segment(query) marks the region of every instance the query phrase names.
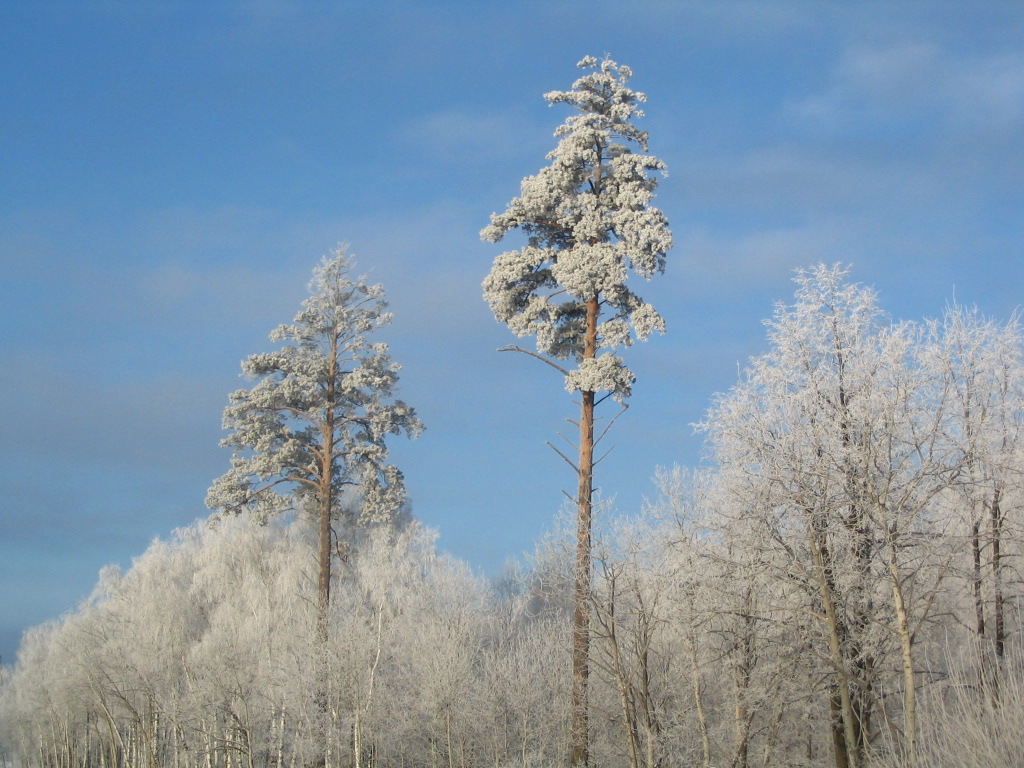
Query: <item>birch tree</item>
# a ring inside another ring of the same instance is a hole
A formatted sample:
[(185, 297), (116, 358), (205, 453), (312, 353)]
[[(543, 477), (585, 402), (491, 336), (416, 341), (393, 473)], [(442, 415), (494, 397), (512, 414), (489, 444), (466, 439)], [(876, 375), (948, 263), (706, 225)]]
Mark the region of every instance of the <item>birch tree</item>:
[[(915, 648), (921, 627), (931, 619), (936, 594), (949, 570), (950, 554), (942, 543), (948, 527), (942, 502), (963, 470), (964, 450), (951, 439), (952, 383), (921, 361), (922, 335), (916, 325), (887, 323), (871, 290), (846, 282), (846, 269), (821, 265), (798, 274), (797, 300), (791, 307), (779, 306), (770, 324), (771, 352), (754, 359), (744, 379), (712, 409), (707, 424), (722, 472), (724, 493), (738, 517), (732, 529), (749, 526), (748, 540), (762, 543), (764, 564), (805, 589), (810, 612), (819, 617), (826, 653), (832, 664), (829, 703), (836, 767), (865, 766), (885, 696), (884, 685), (902, 688), (904, 749), (911, 764), (915, 761), (917, 724)], [(896, 642), (900, 683), (884, 679), (892, 642)]]
[(651, 204), (657, 182), (653, 174), (664, 170), (663, 162), (647, 153), (648, 135), (634, 125), (646, 96), (626, 86), (632, 71), (608, 58), (585, 57), (577, 66), (589, 72), (577, 80), (569, 91), (554, 91), (544, 95), (550, 105), (566, 104), (575, 111), (555, 132), (559, 144), (547, 157), (551, 164), (521, 182), (521, 195), (513, 199), (505, 212), (491, 215), (491, 225), (481, 232), (483, 239), (496, 242), (516, 228), (527, 236), (526, 246), (499, 255), (482, 287), (497, 320), (508, 325), (517, 336), (536, 336), (536, 352), (506, 346), (540, 358), (563, 374), (567, 391), (580, 393), (578, 459), (562, 456), (577, 472), (577, 534), (573, 658), (573, 711), (571, 761), (574, 766), (588, 765), (587, 687), (589, 643), (588, 605), (591, 579), (591, 537), (596, 405), (609, 396), (624, 404), (635, 378), (616, 351), (665, 328), (663, 318), (625, 284), (629, 270), (646, 279), (663, 270), (672, 239), (665, 215)]
[[(597, 564), (593, 606), (595, 652), (593, 663), (596, 670), (603, 673), (615, 690), (622, 730), (620, 741), (624, 744), (630, 768), (655, 768), (666, 760), (665, 748), (661, 742), (666, 696), (662, 678), (676, 676), (664, 651), (662, 637), (667, 618), (665, 602), (671, 580), (669, 565), (647, 520), (619, 519), (606, 535), (597, 537), (595, 559)], [(616, 716), (609, 711), (604, 718), (613, 722)]]
[(352, 526), (394, 521), (406, 498), (402, 473), (388, 462), (387, 436), (404, 434), (414, 438), (422, 428), (412, 408), (394, 397), (400, 367), (392, 361), (385, 343), (370, 343), (369, 336), (391, 322), (381, 287), (352, 276), (353, 259), (340, 247), (314, 271), (310, 295), (292, 324), (280, 325), (269, 338), (284, 345), (274, 352), (252, 355), (242, 364), (244, 374), (258, 381), (252, 388), (235, 391), (224, 414), (224, 427), (234, 433), (221, 443), (234, 449), (231, 470), (213, 483), (206, 504), (221, 514), (250, 510), (259, 520), (286, 510), (310, 510), (318, 519), (318, 597), (321, 634), (325, 634), (330, 593), (333, 520)]
[(863, 449), (877, 434), (861, 406), (871, 404), (880, 367), (876, 338), (882, 320), (872, 291), (845, 282), (846, 270), (818, 265), (814, 270), (798, 273), (797, 300), (792, 307), (780, 305), (769, 325), (772, 351), (755, 359), (743, 380), (713, 408), (703, 428), (709, 431), (729, 499), (724, 505), (742, 511), (746, 522), (761, 530), (750, 538), (769, 543), (773, 562), (782, 574), (805, 585), (812, 611), (821, 617), (825, 646), (833, 667), (829, 701), (836, 767), (853, 768), (861, 763), (871, 725), (876, 655), (869, 641), (874, 601), (876, 544), (865, 504), (871, 478), (863, 473)]
[[(978, 311), (955, 305), (948, 307), (942, 319), (929, 323), (929, 343), (922, 346), (924, 360), (948, 386), (955, 420), (951, 430), (964, 455), (964, 469), (957, 485), (962, 501), (964, 522), (970, 531), (971, 571), (969, 578), (973, 600), (975, 633), (982, 644), (982, 665), (1001, 664), (1009, 632), (1006, 623), (1005, 600), (1006, 511), (1015, 505), (1021, 476), (1019, 456), (1024, 435), (1024, 340), (1016, 318), (1003, 325), (980, 315)], [(989, 681), (996, 685), (998, 674)]]

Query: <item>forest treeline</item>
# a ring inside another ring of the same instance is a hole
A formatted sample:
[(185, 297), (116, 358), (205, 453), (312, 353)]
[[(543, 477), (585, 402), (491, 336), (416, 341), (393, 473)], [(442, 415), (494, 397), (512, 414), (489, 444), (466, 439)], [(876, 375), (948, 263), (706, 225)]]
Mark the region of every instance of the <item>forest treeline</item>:
[[(767, 321), (769, 343), (731, 390), (716, 397), (699, 427), (708, 441), (704, 467), (663, 469), (644, 511), (598, 509), (590, 603), (590, 760), (594, 766), (681, 767), (909, 766), (963, 768), (1019, 765), (1024, 706), (1019, 628), (1024, 374), (1024, 341), (1016, 321), (998, 322), (956, 305), (931, 322), (892, 322), (871, 290), (850, 281), (846, 269), (821, 265), (798, 273), (796, 295)], [(566, 764), (571, 724), (574, 531), (569, 516), (540, 543), (530, 562), (487, 582), (459, 560), (437, 553), (434, 534), (407, 516), (341, 528), (333, 543), (328, 632), (321, 633), (317, 512), (299, 508), (268, 518), (220, 515), (156, 542), (124, 573), (109, 568), (80, 609), (26, 633), (14, 668), (4, 668), (0, 701), (3, 765), (26, 768), (213, 768), (550, 766)]]

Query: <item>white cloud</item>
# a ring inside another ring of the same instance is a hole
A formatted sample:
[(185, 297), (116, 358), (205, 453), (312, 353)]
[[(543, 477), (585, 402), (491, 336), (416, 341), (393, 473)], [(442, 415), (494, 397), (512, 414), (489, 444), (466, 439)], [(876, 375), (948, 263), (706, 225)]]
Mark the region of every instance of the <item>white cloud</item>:
[(912, 123), (927, 131), (948, 129), (985, 132), (1018, 129), (1024, 114), (1024, 57), (1015, 52), (997, 52), (975, 55), (960, 54), (931, 42), (905, 41), (885, 46), (854, 45), (842, 54), (825, 90), (792, 103), (787, 111), (794, 121), (808, 121), (827, 131), (845, 132), (862, 130), (871, 126), (886, 128), (903, 123)]
[(702, 230), (689, 231), (682, 236), (678, 247), (680, 259), (685, 258), (685, 265), (681, 267), (701, 290), (722, 294), (739, 295), (762, 288), (765, 284), (788, 279), (795, 269), (822, 261), (829, 262), (848, 259), (849, 242), (839, 228), (823, 221), (812, 225), (787, 228), (777, 228), (729, 236)]
[(486, 114), (454, 108), (418, 117), (411, 121), (401, 132), (401, 138), (419, 151), (425, 151), (445, 161), (480, 165), (489, 160), (507, 160), (524, 155), (524, 144), (527, 151), (534, 148), (540, 163), (553, 140), (551, 136), (562, 116), (551, 115), (550, 125), (540, 126), (527, 120), (522, 113)]
[(1014, 53), (988, 57), (955, 73), (950, 82), (950, 88), (961, 108), (957, 113), (958, 121), (970, 123), (980, 122), (988, 126), (1003, 130), (1019, 129), (1024, 118), (1024, 56)]

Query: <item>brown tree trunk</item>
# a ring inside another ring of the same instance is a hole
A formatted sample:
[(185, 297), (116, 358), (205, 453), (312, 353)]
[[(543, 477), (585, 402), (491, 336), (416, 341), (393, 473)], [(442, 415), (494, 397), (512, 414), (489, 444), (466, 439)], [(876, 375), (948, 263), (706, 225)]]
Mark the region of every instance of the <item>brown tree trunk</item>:
[(979, 638), (984, 638), (986, 631), (984, 604), (982, 590), (982, 576), (980, 534), (981, 519), (973, 521), (972, 530), (973, 578), (972, 582), (976, 617), (976, 631)]
[[(577, 503), (578, 507), (573, 636), (573, 677), (570, 763), (575, 768), (586, 768), (589, 764), (589, 728), (588, 717), (589, 695), (588, 689), (590, 624), (589, 605), (591, 590), (591, 535), (593, 480), (594, 423), (595, 392), (583, 390), (581, 406)], [(599, 311), (599, 299), (595, 295), (587, 302), (584, 359), (595, 359), (597, 346), (597, 322)]]
[(687, 639), (690, 652), (692, 684), (692, 688), (699, 729), (701, 737), (703, 761), (702, 768), (711, 768), (712, 751), (707, 718), (704, 705), (703, 692), (703, 679), (699, 668), (696, 641), (695, 635)]
[(831, 553), (824, 539), (824, 522), (814, 515), (808, 525), (809, 543), (822, 607), (826, 620), (827, 633), (834, 670), (834, 676), (830, 700), (832, 735), (836, 768), (859, 768), (858, 739), (858, 724), (854, 709), (846, 657), (843, 652), (843, 645), (848, 636), (835, 602), (835, 587)]
[(998, 487), (994, 492), (990, 508), (991, 521), (993, 593), (994, 628), (994, 648), (997, 661), (1001, 662), (1004, 655), (1005, 637), (1001, 552), (1002, 516), (1000, 502), (1000, 490)]
[[(328, 635), (328, 617), (330, 598), (331, 560), (331, 491), (328, 483), (322, 483), (322, 487), (319, 514), (319, 557), (318, 599), (317, 622), (317, 635), (322, 642), (326, 642)], [(324, 484), (329, 487), (323, 489)]]
[(338, 360), (337, 335), (336, 329), (332, 339), (328, 375), (325, 411), (322, 429), (322, 448), (319, 484), (318, 555), (318, 583), (316, 631), (320, 668), (314, 696), (319, 722), (323, 752), (318, 753), (314, 761), (315, 766), (327, 766), (330, 762), (330, 737), (328, 693), (328, 649), (331, 570), (331, 551), (333, 498), (336, 384)]
[(900, 577), (900, 568), (897, 556), (897, 545), (891, 532), (887, 540), (889, 568), (894, 605), (896, 609), (897, 627), (900, 640), (902, 666), (904, 682), (904, 735), (907, 765), (911, 768), (917, 768), (917, 723), (916, 684), (913, 663), (913, 636), (903, 588)]
[(322, 431), (322, 449), (319, 485), (319, 523), (318, 527), (319, 561), (317, 630), (318, 638), (325, 643), (328, 636), (328, 617), (330, 598), (331, 564), (331, 519), (333, 504), (333, 497), (336, 381), (338, 361), (337, 336), (336, 331), (332, 338), (328, 375), (325, 415)]

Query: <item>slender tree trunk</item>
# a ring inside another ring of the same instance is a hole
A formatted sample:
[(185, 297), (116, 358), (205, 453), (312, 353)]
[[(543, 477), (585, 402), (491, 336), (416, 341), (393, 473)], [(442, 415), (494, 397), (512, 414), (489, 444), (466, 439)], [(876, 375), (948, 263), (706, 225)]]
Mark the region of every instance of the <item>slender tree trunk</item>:
[(702, 745), (703, 759), (702, 768), (710, 768), (712, 758), (710, 737), (703, 697), (703, 679), (699, 668), (696, 641), (693, 637), (688, 642), (691, 664), (692, 686), (694, 699)]
[(656, 756), (660, 734), (660, 722), (651, 690), (650, 651), (652, 640), (654, 619), (652, 607), (650, 616), (644, 611), (642, 597), (639, 601), (641, 615), (641, 630), (642, 642), (639, 651), (641, 689), (640, 693), (644, 716), (645, 744), (646, 750), (647, 768), (655, 768), (657, 763)]
[(901, 654), (904, 683), (904, 725), (906, 754), (909, 768), (917, 768), (917, 730), (916, 685), (913, 666), (913, 639), (908, 612), (901, 582), (895, 542), (890, 534), (888, 543), (889, 555), (889, 568), (899, 636), (901, 645)]
[(318, 756), (315, 764), (319, 766), (330, 766), (331, 748), (328, 691), (328, 651), (331, 569), (331, 547), (332, 533), (331, 520), (333, 508), (335, 417), (336, 385), (338, 362), (337, 333), (336, 328), (331, 341), (324, 420), (321, 429), (321, 462), (319, 482), (318, 557), (318, 587), (316, 632), (321, 675), (315, 683), (315, 702), (323, 751)]
[(980, 534), (981, 519), (973, 521), (972, 530), (973, 580), (973, 589), (976, 617), (976, 631), (979, 638), (983, 638), (986, 633), (984, 604), (982, 592), (982, 576)]
[(336, 344), (332, 344), (329, 365), (324, 423), (322, 427), (322, 448), (319, 489), (319, 567), (317, 632), (321, 641), (326, 643), (328, 632), (327, 627), (330, 597), (331, 565), (331, 519), (333, 504), (335, 413), (336, 384), (338, 360)]
[[(735, 753), (732, 763), (733, 768), (748, 768), (751, 716), (748, 705), (749, 690), (753, 663), (753, 653), (751, 637), (753, 619), (750, 614), (743, 615), (743, 634), (738, 645), (740, 657), (733, 670), (734, 676), (734, 719)], [(746, 597), (749, 601), (749, 589)]]
[(766, 768), (773, 763), (774, 751), (777, 744), (780, 730), (785, 712), (785, 706), (781, 699), (781, 678), (777, 678), (772, 696), (773, 702), (771, 713), (767, 728), (767, 735), (763, 749), (762, 762), (762, 768)]
[(285, 711), (284, 705), (282, 705), (277, 716), (273, 718), (274, 728), (276, 732), (274, 760), (272, 764), (275, 768), (284, 768)]
[(809, 540), (822, 604), (826, 618), (829, 643), (835, 673), (834, 690), (830, 698), (830, 706), (832, 718), (832, 734), (837, 768), (859, 768), (858, 744), (849, 676), (842, 647), (844, 630), (835, 605), (831, 558), (831, 554), (824, 542), (819, 540), (818, 522), (812, 519), (809, 525)]
[(319, 553), (318, 558), (319, 572), (318, 585), (317, 632), (320, 640), (326, 642), (328, 633), (327, 629), (330, 597), (331, 561), (331, 494), (328, 482), (323, 482), (322, 487), (322, 495), (320, 502), (318, 532)]
[[(586, 768), (589, 764), (589, 693), (588, 689), (590, 624), (589, 603), (592, 589), (591, 562), (591, 536), (593, 481), (594, 424), (595, 392), (583, 391), (581, 406), (577, 500), (578, 506), (577, 537), (574, 601), (572, 717), (571, 730), (571, 765), (575, 768)], [(599, 299), (595, 295), (587, 302), (584, 359), (595, 359), (597, 346), (597, 322), (599, 311)]]
[(994, 630), (994, 648), (997, 661), (1001, 662), (1004, 655), (1005, 637), (1004, 608), (1004, 600), (1002, 580), (1001, 546), (1002, 540), (1002, 516), (1000, 503), (1001, 491), (997, 488), (994, 492), (990, 508), (991, 523), (993, 588)]
[(845, 732), (845, 720), (842, 700), (838, 684), (834, 683), (830, 686), (829, 695), (830, 719), (830, 728), (836, 768), (849, 768), (846, 737)]
[(630, 768), (639, 768), (636, 713), (630, 703), (630, 684), (622, 662), (621, 650), (619, 645), (615, 613), (616, 607), (615, 603), (616, 599), (614, 577), (611, 577), (607, 624), (607, 638), (612, 659), (612, 670), (618, 690), (629, 757)]

